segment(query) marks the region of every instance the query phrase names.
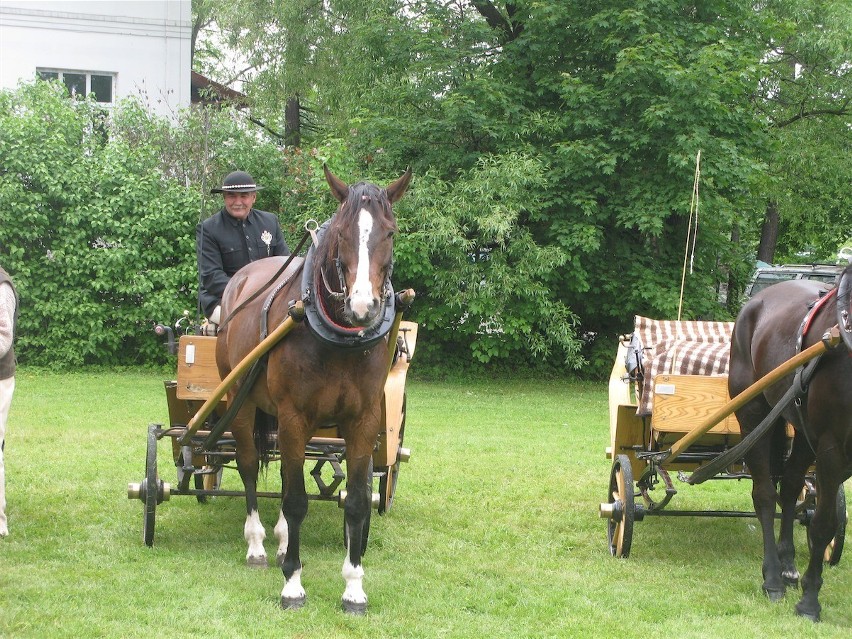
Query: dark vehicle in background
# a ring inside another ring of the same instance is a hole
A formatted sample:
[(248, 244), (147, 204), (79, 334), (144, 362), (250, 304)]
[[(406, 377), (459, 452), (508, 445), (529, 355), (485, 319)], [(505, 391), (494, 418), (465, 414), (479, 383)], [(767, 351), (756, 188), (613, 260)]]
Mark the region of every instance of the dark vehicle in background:
[(803, 265), (786, 265), (759, 267), (756, 271), (751, 283), (746, 292), (746, 297), (750, 298), (760, 291), (772, 285), (785, 280), (800, 279), (814, 280), (826, 283), (834, 283), (846, 265), (824, 264), (805, 264)]

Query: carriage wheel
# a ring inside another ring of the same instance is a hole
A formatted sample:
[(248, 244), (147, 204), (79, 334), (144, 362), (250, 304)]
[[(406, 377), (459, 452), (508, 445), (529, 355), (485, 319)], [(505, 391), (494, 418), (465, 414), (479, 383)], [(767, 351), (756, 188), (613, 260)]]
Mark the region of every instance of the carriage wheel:
[(608, 521), (607, 537), (610, 551), (613, 556), (621, 558), (627, 558), (631, 548), (634, 518), (634, 492), (632, 470), (629, 458), (625, 455), (618, 455), (615, 460), (611, 472), (609, 491), (609, 503), (613, 504), (612, 516)]
[[(368, 509), (363, 533), (362, 546), (362, 550), (361, 555), (365, 554), (367, 547), (371, 520), (372, 506), (372, 497), (371, 497), (371, 503)], [(373, 480), (374, 475), (372, 458), (370, 458), (368, 470), (368, 485), (371, 495), (372, 496)], [(343, 523), (343, 536), (344, 548), (348, 548), (349, 544), (348, 533), (344, 514)]]
[[(833, 566), (839, 563), (843, 551), (845, 540), (845, 532), (848, 519), (846, 508), (845, 490), (842, 483), (839, 488), (836, 503), (837, 527), (835, 536), (826, 548), (824, 556), (824, 560), (828, 565)], [(808, 548), (811, 549), (811, 543), (810, 534), (808, 534)], [(814, 501), (818, 500), (817, 494)]]
[(148, 430), (146, 460), (146, 471), (141, 496), (144, 504), (143, 515), (143, 541), (149, 547), (153, 546), (157, 499), (160, 488), (160, 482), (157, 476), (157, 446), (156, 425), (150, 424)]
[(399, 439), (399, 446), (397, 452), (397, 459), (393, 465), (379, 468), (379, 473), (384, 473), (379, 478), (379, 492), (380, 498), (378, 510), (379, 515), (383, 515), (391, 509), (395, 495), (397, 483), (401, 465), (400, 453), (404, 440), (405, 421), (407, 396), (403, 394), (402, 415)]

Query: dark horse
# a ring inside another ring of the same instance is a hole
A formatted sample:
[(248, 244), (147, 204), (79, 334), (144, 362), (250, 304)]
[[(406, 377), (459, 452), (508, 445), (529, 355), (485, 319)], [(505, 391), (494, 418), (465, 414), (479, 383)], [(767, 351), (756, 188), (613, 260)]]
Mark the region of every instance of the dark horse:
[[(344, 524), (348, 543), (342, 572), (345, 583), (342, 606), (349, 612), (361, 613), (366, 609), (367, 597), (362, 587), (364, 532), (372, 499), (369, 475), (373, 450), (382, 425), (382, 396), (389, 362), (386, 338), (359, 347), (357, 339), (339, 347), (302, 323), (285, 336), (269, 353), (266, 365), (232, 423), (238, 469), (245, 487), (247, 515), (243, 533), (248, 544), (247, 564), (265, 567), (267, 560), (263, 544), (265, 531), (258, 514), (256, 489), (260, 458), (254, 437), (256, 409), (278, 418), (278, 445), (281, 455), (282, 502), (280, 515), (274, 531), (278, 539), (277, 559), (285, 578), (280, 604), (285, 608), (300, 608), (307, 598), (301, 583), (302, 566), (299, 553), (300, 527), (309, 508), (303, 471), (306, 447), (315, 429), (336, 426), (346, 442), (347, 492), (344, 507)], [(390, 205), (402, 197), (411, 179), (410, 170), (384, 190), (369, 182), (347, 186), (324, 166), (327, 182), (340, 205), (308, 257), (312, 265), (298, 257), (275, 281), (281, 288), (269, 307), (268, 327), (276, 327), (287, 317), (289, 301), (304, 299), (306, 281), (314, 290), (313, 304), (319, 307), (334, 332), (357, 337), (379, 324), (388, 301), (396, 221)], [(270, 283), (287, 259), (275, 257), (253, 262), (235, 274), (225, 290), (222, 303), (223, 322), (217, 342), (217, 365), (223, 379), (259, 342), (260, 320), (268, 289), (245, 304), (253, 294)], [(227, 396), (232, 401), (239, 387), (239, 383)]]
[[(793, 540), (794, 511), (808, 468), (816, 460), (817, 507), (808, 531), (811, 549), (808, 567), (802, 580), (802, 596), (796, 607), (796, 613), (818, 622), (821, 608), (818, 599), (822, 578), (824, 554), (838, 527), (837, 500), (840, 484), (852, 475), (852, 329), (849, 316), (852, 293), (852, 267), (851, 263), (842, 273), (839, 286), (827, 293), (821, 284), (804, 280), (782, 282), (767, 288), (750, 300), (741, 310), (733, 330), (729, 383), (730, 396), (734, 397), (771, 370), (821, 339), (828, 329), (839, 323), (845, 345), (826, 352), (816, 366), (815, 372), (800, 402), (791, 403), (771, 429), (745, 457), (753, 482), (752, 496), (756, 513), (762, 527), (764, 554), (762, 567), (764, 592), (774, 601), (783, 597), (787, 585), (798, 587), (799, 574), (796, 568)], [(791, 374), (736, 411), (743, 435), (753, 431), (794, 382)], [(777, 495), (775, 483), (779, 481), (782, 516), (778, 545), (774, 539), (774, 522)], [(785, 430), (787, 421), (794, 426), (795, 434), (786, 462)]]

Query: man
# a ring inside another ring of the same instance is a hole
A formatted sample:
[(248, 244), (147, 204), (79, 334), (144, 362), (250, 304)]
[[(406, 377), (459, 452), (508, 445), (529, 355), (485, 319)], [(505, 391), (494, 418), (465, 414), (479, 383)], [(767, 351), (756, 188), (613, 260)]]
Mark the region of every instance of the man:
[(8, 536), (8, 530), (6, 513), (4, 452), (6, 423), (15, 386), (15, 380), (16, 360), (13, 345), (18, 309), (18, 300), (17, 293), (10, 277), (4, 269), (0, 266), (0, 536)]
[(222, 193), (224, 201), (224, 208), (198, 225), (196, 232), (198, 269), (199, 273), (199, 304), (208, 322), (217, 326), (221, 321), (221, 298), (228, 281), (241, 268), (252, 261), (271, 256), (287, 256), (290, 252), (282, 233), (278, 218), (273, 214), (253, 208), (257, 191), (262, 189), (247, 172), (235, 171), (226, 175), (221, 188), (212, 189), (210, 193)]

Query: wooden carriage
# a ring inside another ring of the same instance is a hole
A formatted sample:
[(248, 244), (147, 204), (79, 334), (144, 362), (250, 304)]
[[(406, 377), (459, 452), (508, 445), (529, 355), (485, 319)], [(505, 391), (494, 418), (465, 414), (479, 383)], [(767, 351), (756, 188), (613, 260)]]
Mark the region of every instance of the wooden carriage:
[[(207, 401), (214, 397), (222, 382), (215, 362), (216, 336), (183, 334), (173, 346), (178, 358), (176, 379), (164, 381), (170, 425), (149, 424), (145, 476), (142, 482), (128, 484), (128, 497), (143, 501), (143, 541), (149, 546), (153, 544), (156, 506), (176, 495), (192, 495), (202, 504), (210, 497), (236, 497), (246, 495), (243, 491), (223, 489), (221, 481), (224, 468), (235, 468), (235, 444), (230, 431), (216, 432), (215, 423), (227, 411), (228, 403), (224, 396), (186, 444), (187, 427)], [(394, 500), (401, 463), (410, 460), (410, 450), (404, 447), (406, 415), (406, 377), (416, 347), (418, 324), (400, 320), (396, 339), (388, 346), (390, 365), (384, 391), (382, 420), (384, 425), (373, 453), (373, 507), (382, 515), (390, 510)], [(345, 483), (346, 445), (336, 428), (324, 428), (316, 431), (306, 448), (306, 459), (314, 465), (309, 471), (315, 490), (308, 495), (309, 499), (335, 502), (342, 507), (346, 498)], [(175, 484), (163, 481), (158, 473), (157, 450), (160, 439), (169, 439), (177, 477)], [(269, 458), (273, 463), (281, 458), (277, 448), (277, 433), (271, 432), (268, 440)], [(258, 496), (281, 499), (281, 492), (258, 492)], [(163, 334), (172, 330), (160, 325), (157, 330)]]
[[(607, 536), (611, 555), (627, 558), (631, 549), (634, 523), (648, 516), (755, 517), (754, 512), (710, 510), (677, 510), (666, 507), (678, 491), (670, 473), (696, 472), (741, 442), (740, 430), (728, 392), (727, 377), (733, 323), (657, 320), (636, 316), (633, 334), (621, 336), (609, 384), (610, 441), (605, 454), (612, 462), (607, 502), (600, 504), (600, 516), (608, 520)], [(842, 485), (837, 504), (839, 523), (836, 536), (826, 553), (826, 561), (836, 565), (842, 552), (847, 518), (845, 496)], [(797, 506), (797, 517), (806, 526), (812, 518), (817, 497), (816, 483), (812, 471), (808, 476)], [(741, 479), (751, 477), (744, 462), (741, 457), (726, 465), (713, 477), (719, 479)], [(792, 442), (793, 428), (788, 425), (788, 437)]]

